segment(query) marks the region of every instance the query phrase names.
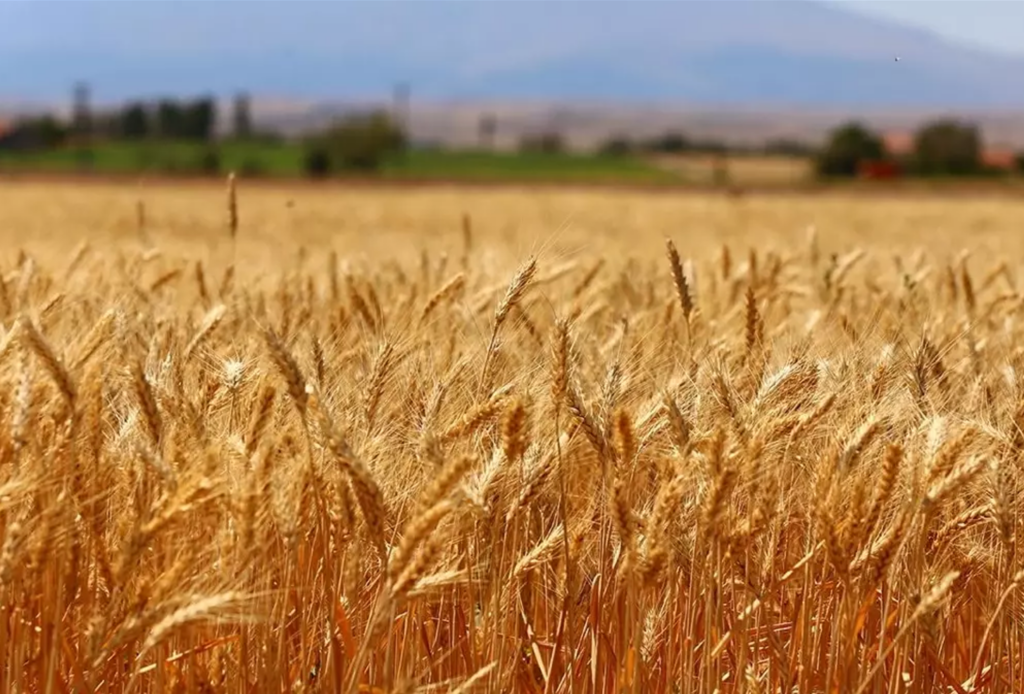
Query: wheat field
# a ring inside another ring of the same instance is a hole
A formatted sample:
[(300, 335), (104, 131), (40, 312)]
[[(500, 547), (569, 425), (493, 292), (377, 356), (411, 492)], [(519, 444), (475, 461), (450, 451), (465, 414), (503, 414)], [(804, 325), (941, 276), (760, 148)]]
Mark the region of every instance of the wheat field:
[(681, 196), (610, 192), (178, 185), (4, 183), (0, 188), (0, 536), (0, 688), (5, 692), (787, 692), (1024, 692), (1024, 563), (1017, 548), (1024, 506), (1024, 300), (1018, 288), (1024, 202), (1007, 199)]

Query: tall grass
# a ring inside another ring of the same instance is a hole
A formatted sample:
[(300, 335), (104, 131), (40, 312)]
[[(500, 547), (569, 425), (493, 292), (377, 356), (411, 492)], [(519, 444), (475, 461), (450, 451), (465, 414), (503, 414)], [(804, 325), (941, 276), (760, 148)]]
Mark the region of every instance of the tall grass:
[[(866, 272), (864, 259), (885, 250), (866, 247), (824, 260), (816, 243), (688, 258), (681, 238), (657, 264), (593, 253), (571, 260), (498, 254), (480, 242), (466, 220), (461, 247), (429, 242), (419, 265), (374, 257), (360, 266), (326, 253), (296, 268), (283, 263), (261, 282), (169, 254), (92, 249), (52, 268), (26, 254), (4, 266), (0, 290), (0, 654), (2, 691), (149, 691), (916, 692), (1018, 692), (1024, 690), (1024, 564), (1019, 555), (1024, 410), (1022, 300), (1010, 270), (904, 257), (894, 271)], [(231, 185), (230, 235), (245, 238)]]

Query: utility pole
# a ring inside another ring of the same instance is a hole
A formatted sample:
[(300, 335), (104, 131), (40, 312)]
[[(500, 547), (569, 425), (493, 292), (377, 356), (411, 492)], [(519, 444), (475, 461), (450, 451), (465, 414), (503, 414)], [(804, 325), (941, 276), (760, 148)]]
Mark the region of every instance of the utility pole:
[(235, 138), (242, 140), (251, 138), (253, 131), (251, 108), (251, 101), (249, 95), (243, 92), (236, 95), (234, 100), (233, 127), (233, 134)]
[(478, 127), (479, 144), (483, 149), (491, 150), (495, 149), (497, 129), (497, 117), (492, 113), (486, 113), (480, 116)]
[(83, 82), (75, 83), (73, 91), (73, 126), (76, 136), (84, 140), (91, 134), (90, 90), (87, 84)]
[(92, 161), (91, 143), (92, 129), (91, 96), (89, 86), (84, 82), (77, 82), (73, 89), (72, 120), (72, 127), (77, 145), (79, 165), (83, 168), (90, 168)]
[(402, 82), (395, 86), (393, 97), (393, 116), (397, 124), (405, 133), (408, 138), (409, 132), (411, 114), (410, 111), (411, 89), (408, 83)]

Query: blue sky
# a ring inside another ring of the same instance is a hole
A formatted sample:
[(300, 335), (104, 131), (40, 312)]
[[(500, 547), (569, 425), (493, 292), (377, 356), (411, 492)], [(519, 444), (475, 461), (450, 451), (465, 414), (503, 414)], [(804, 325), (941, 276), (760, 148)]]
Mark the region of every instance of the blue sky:
[[(930, 30), (953, 40), (981, 48), (1024, 56), (1024, 0), (823, 0), (866, 15), (892, 20)], [(48, 4), (57, 11), (63, 4), (56, 0), (33, 0)], [(241, 4), (256, 0), (239, 0)], [(723, 3), (728, 0), (710, 0)], [(321, 0), (338, 2), (344, 0)], [(203, 0), (183, 0), (197, 2)], [(124, 3), (130, 0), (117, 0)]]
[(1024, 0), (827, 0), (833, 3), (864, 14), (886, 19), (890, 19), (928, 29), (959, 42), (990, 50), (1024, 55)]

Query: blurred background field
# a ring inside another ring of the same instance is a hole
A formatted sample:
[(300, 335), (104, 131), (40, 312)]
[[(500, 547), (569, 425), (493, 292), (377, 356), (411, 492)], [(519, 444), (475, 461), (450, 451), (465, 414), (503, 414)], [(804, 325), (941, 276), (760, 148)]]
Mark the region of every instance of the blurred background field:
[[(342, 253), (413, 257), (422, 248), (453, 246), (462, 239), (464, 216), (470, 220), (474, 235), (499, 255), (520, 256), (541, 251), (569, 256), (582, 251), (660, 258), (665, 237), (671, 237), (690, 254), (709, 255), (725, 243), (741, 254), (748, 247), (799, 247), (814, 228), (825, 251), (865, 248), (877, 263), (887, 263), (892, 255), (924, 249), (953, 258), (964, 249), (992, 258), (1024, 252), (1024, 237), (1018, 231), (1024, 213), (1024, 199), (1006, 195), (939, 196), (926, 193), (868, 197), (840, 192), (811, 194), (782, 192), (731, 197), (712, 192), (625, 191), (517, 186), (487, 188), (440, 185), (425, 188), (352, 186), (342, 183), (311, 186), (303, 182), (258, 182), (249, 187), (239, 180), (240, 231), (237, 241), (240, 253), (255, 253), (261, 260), (251, 271), (260, 272), (264, 263), (278, 262), (281, 241), (304, 247), (310, 257), (321, 257), (331, 249)], [(171, 181), (132, 184), (97, 181), (87, 183), (10, 181), (0, 186), (0, 204), (6, 224), (0, 226), (0, 238), (9, 248), (26, 247), (49, 255), (69, 252), (68, 245), (79, 241), (135, 248), (150, 243), (189, 258), (227, 245), (223, 182)], [(144, 222), (139, 221), (139, 204), (144, 208)]]

